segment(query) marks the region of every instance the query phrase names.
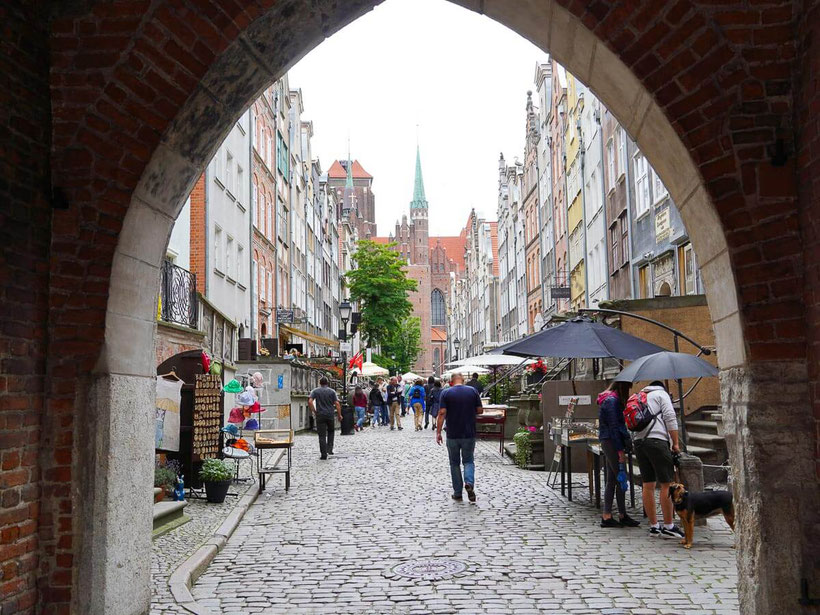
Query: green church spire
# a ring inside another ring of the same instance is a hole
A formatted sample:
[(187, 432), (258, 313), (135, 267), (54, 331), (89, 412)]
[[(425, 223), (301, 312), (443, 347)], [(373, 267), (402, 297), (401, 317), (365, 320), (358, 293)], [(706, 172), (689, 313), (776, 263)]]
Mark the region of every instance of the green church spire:
[(414, 187), (413, 199), (410, 204), (411, 209), (428, 209), (428, 203), (425, 194), (421, 167), (419, 146), (417, 144), (417, 152)]
[(350, 155), (350, 145), (349, 143), (348, 151), (348, 155), (346, 181), (345, 188), (354, 189), (352, 170), (352, 163)]

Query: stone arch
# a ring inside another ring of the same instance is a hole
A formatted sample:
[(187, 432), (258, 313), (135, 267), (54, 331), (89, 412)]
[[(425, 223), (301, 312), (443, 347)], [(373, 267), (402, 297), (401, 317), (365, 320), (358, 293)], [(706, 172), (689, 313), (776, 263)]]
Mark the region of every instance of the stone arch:
[[(93, 408), (92, 445), (74, 456), (70, 472), (79, 496), (72, 530), (43, 531), (42, 546), (49, 551), (65, 537), (76, 546), (74, 598), (76, 608), (126, 613), (141, 609), (148, 600), (148, 570), (136, 555), (148, 547), (149, 528), (132, 519), (151, 519), (147, 504), (135, 498), (151, 478), (143, 450), (150, 428), (153, 310), (160, 263), (175, 217), (209, 157), (249, 101), (312, 47), (381, 0), (334, 0), (227, 3), (204, 17), (157, 1), (146, 11), (91, 2), (71, 3), (69, 10), (88, 10), (90, 16), (60, 15), (52, 24), (54, 118), (52, 176), (70, 207), (53, 215), (51, 293), (63, 299), (50, 314), (49, 330), (55, 333), (77, 322), (71, 305), (90, 306), (79, 325), (96, 325), (105, 334), (78, 348), (74, 339), (58, 340), (51, 353), (71, 359), (73, 372), (52, 358), (50, 400), (59, 405)], [(767, 502), (755, 492), (766, 488), (763, 460), (752, 450), (754, 434), (766, 433), (764, 421), (748, 414), (749, 400), (770, 394), (772, 373), (792, 386), (786, 403), (793, 425), (806, 426), (805, 324), (799, 315), (784, 327), (786, 338), (771, 326), (772, 310), (792, 308), (803, 315), (800, 293), (802, 249), (794, 222), (794, 169), (768, 166), (769, 146), (791, 127), (791, 99), (785, 94), (766, 94), (770, 82), (785, 83), (791, 78), (789, 62), (749, 65), (739, 36), (729, 37), (717, 11), (687, 0), (671, 4), (641, 0), (635, 5), (549, 0), (456, 0), (512, 28), (555, 57), (595, 91), (649, 157), (679, 207), (697, 253), (713, 319), (723, 377), (723, 393), (740, 494), (750, 501), (739, 517), (741, 529), (766, 522)], [(807, 544), (798, 538), (776, 553), (756, 536), (741, 531), (739, 557), (789, 559), (787, 566), (748, 567), (740, 577), (744, 612), (764, 611), (772, 596), (782, 596), (805, 564), (800, 552)], [(54, 495), (43, 500), (43, 516), (57, 518), (64, 496)], [(107, 21), (116, 21), (128, 44), (105, 39)], [(816, 495), (801, 495), (789, 482), (788, 495), (816, 511)], [(775, 49), (794, 41), (782, 30), (766, 33)], [(814, 472), (801, 467), (792, 484), (811, 483)], [(805, 514), (780, 535), (801, 535)], [(41, 567), (49, 585), (55, 564), (46, 557)], [(90, 242), (95, 239), (95, 252), (84, 261), (76, 257)], [(795, 444), (803, 454), (814, 442), (801, 436)], [(59, 425), (46, 425), (46, 438), (60, 436)], [(763, 360), (779, 362), (777, 369), (754, 367)], [(45, 487), (61, 486), (60, 478), (47, 478)], [(765, 23), (761, 14), (739, 23)], [(739, 288), (748, 306), (739, 311)], [(88, 22), (100, 36), (86, 34)], [(88, 80), (78, 66), (91, 67)]]

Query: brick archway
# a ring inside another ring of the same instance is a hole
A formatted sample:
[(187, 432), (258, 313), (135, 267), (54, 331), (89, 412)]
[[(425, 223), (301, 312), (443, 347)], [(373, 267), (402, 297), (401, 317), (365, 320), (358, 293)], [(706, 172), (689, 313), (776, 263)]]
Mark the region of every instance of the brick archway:
[[(25, 393), (8, 397), (23, 410), (41, 408), (39, 462), (21, 484), (39, 486), (39, 566), (18, 566), (17, 578), (30, 581), (37, 574), (41, 600), (49, 613), (71, 601), (78, 612), (144, 612), (149, 598), (149, 566), (142, 555), (150, 546), (150, 453), (155, 295), (159, 265), (175, 218), (191, 186), (232, 123), (260, 90), (320, 41), (382, 0), (215, 0), (211, 2), (86, 2), (56, 5), (50, 26), (22, 2), (12, 2), (5, 15), (29, 39), (13, 41), (3, 52), (17, 68), (10, 79), (30, 93), (26, 107), (3, 116), (18, 122), (13, 144), (35, 144), (1, 152), (21, 189), (11, 192), (11, 220), (24, 203), (45, 214), (54, 206), (49, 241), (43, 241), (42, 220), (23, 216), (26, 232), (10, 237), (4, 254), (10, 273), (36, 271), (37, 291), (29, 301), (4, 277), (3, 308), (21, 301), (32, 307), (3, 330), (2, 342), (22, 340), (40, 362), (3, 362), (3, 375), (33, 369), (30, 381), (18, 378)], [(819, 3), (767, 2), (732, 12), (706, 2), (586, 2), (566, 0), (455, 0), (468, 9), (485, 13), (546, 49), (597, 93), (652, 161), (681, 210), (701, 265), (718, 343), (724, 403), (740, 507), (739, 560), (743, 611), (764, 613), (797, 599), (799, 578), (808, 577), (817, 592), (817, 570), (810, 569), (818, 540), (811, 528), (817, 523), (816, 408), (816, 346), (806, 346), (817, 319), (814, 214), (820, 207), (811, 169), (820, 169), (820, 156), (810, 150), (820, 133), (806, 114), (818, 101)], [(51, 126), (50, 178), (46, 153), (47, 131), (38, 134), (32, 125)], [(4, 453), (3, 485), (20, 486), (7, 478)], [(24, 258), (6, 257), (15, 246)], [(41, 326), (26, 329), (26, 317)]]

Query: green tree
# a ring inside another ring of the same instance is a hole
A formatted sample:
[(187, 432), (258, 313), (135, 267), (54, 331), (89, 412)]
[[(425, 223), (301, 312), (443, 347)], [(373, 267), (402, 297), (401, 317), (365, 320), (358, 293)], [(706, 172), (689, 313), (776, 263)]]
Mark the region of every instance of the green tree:
[(361, 315), (361, 323), (359, 328), (364, 339), (369, 346), (381, 345), (384, 350), (394, 332), (401, 328), (402, 324), (412, 313), (413, 307), (408, 298), (408, 293), (417, 289), (417, 281), (407, 278), (400, 255), (390, 248), (396, 244), (382, 245), (366, 239), (358, 242), (356, 251), (353, 256), (356, 268), (345, 274), (351, 298), (359, 303)]
[(420, 341), (421, 333), (420, 317), (406, 317), (396, 329), (391, 329), (385, 342), (382, 343), (382, 359), (386, 362), (379, 365), (395, 365), (401, 374), (409, 371), (417, 359), (421, 349)]

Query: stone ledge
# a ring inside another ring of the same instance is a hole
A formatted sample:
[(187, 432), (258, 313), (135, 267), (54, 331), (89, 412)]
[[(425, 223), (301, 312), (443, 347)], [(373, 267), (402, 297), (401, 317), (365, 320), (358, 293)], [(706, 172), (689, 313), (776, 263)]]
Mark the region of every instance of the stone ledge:
[(172, 595), (177, 604), (187, 611), (196, 615), (208, 615), (212, 613), (204, 606), (199, 604), (194, 598), (190, 590), (197, 579), (207, 568), (214, 558), (222, 549), (241, 521), (247, 511), (258, 497), (258, 491), (254, 490), (244, 495), (235, 508), (215, 531), (214, 536), (196, 550), (193, 554), (180, 564), (174, 572), (170, 575), (168, 583)]

